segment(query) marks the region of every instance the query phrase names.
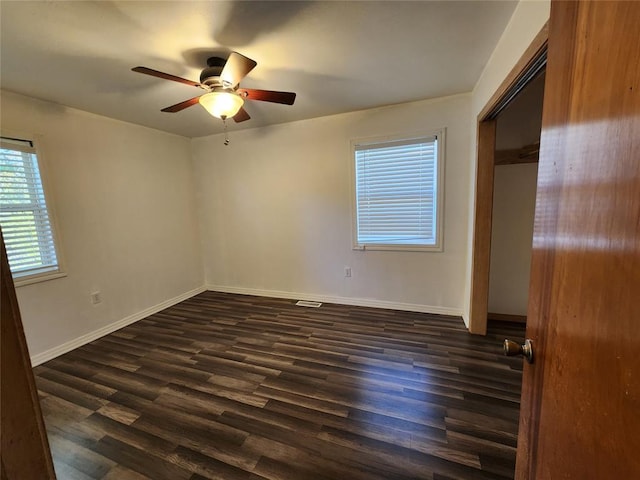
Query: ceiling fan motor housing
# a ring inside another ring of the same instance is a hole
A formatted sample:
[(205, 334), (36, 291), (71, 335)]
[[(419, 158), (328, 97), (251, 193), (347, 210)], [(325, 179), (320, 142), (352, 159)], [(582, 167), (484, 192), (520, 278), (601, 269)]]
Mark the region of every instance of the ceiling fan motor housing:
[(210, 57), (207, 61), (208, 67), (202, 70), (200, 77), (200, 83), (201, 83), (210, 87), (215, 87), (222, 86), (222, 82), (220, 76), (224, 67), (226, 63), (225, 59), (218, 57)]

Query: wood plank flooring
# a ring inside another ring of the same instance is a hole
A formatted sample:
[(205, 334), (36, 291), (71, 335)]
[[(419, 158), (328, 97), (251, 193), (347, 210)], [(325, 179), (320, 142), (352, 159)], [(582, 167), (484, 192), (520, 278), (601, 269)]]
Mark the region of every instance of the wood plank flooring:
[(522, 359), (501, 356), (501, 341), (506, 337), (521, 341), (525, 326), (512, 324), (490, 324), (488, 337), (470, 336), (460, 318), (359, 307), (326, 304), (318, 309), (299, 307), (289, 300), (206, 292), (34, 368), (58, 480), (202, 480), (206, 479), (337, 480), (383, 480), (422, 479), (442, 480), (513, 479), (520, 395)]

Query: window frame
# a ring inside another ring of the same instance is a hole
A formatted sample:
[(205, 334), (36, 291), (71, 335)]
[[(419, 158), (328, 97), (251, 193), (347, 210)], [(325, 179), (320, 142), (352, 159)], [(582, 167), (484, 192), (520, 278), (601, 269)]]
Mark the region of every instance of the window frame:
[[(444, 251), (444, 205), (445, 173), (446, 127), (433, 130), (383, 136), (365, 137), (352, 139), (350, 143), (351, 188), (352, 250), (397, 251), (409, 251), (440, 252)], [(436, 190), (435, 199), (436, 203), (435, 232), (435, 244), (431, 245), (401, 244), (358, 243), (358, 225), (356, 155), (357, 148), (369, 145), (374, 146), (378, 144), (409, 141), (433, 138), (437, 139), (436, 166), (436, 176), (435, 180)]]
[(1, 138), (20, 140), (26, 142), (31, 142), (36, 156), (38, 171), (41, 183), (52, 236), (54, 249), (57, 261), (57, 267), (47, 271), (28, 274), (12, 273), (15, 288), (68, 276), (64, 269), (64, 260), (57, 223), (54, 203), (52, 197), (48, 179), (49, 177), (47, 169), (46, 161), (42, 146), (44, 142), (42, 135), (37, 134), (2, 130), (0, 133)]

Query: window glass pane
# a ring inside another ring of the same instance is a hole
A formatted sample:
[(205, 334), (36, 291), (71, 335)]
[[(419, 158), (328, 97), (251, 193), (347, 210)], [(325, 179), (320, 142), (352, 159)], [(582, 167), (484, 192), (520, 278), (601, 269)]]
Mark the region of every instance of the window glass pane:
[(437, 137), (424, 138), (358, 145), (355, 146), (356, 212), (356, 240), (358, 245), (396, 245), (437, 246), (437, 236), (438, 141)]
[(0, 220), (10, 267), (14, 277), (21, 277), (58, 270), (58, 263), (50, 220), (45, 200), (36, 154), (31, 142), (2, 138), (0, 153)]

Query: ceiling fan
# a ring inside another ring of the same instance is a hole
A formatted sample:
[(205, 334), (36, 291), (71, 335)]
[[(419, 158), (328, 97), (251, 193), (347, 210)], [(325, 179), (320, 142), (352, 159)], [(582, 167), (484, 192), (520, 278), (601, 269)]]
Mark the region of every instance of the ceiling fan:
[(162, 112), (176, 113), (199, 102), (211, 115), (224, 120), (231, 117), (237, 122), (249, 120), (250, 116), (243, 107), (244, 100), (256, 100), (291, 105), (295, 102), (296, 93), (286, 92), (240, 88), (239, 82), (258, 64), (254, 61), (236, 52), (232, 52), (227, 60), (217, 57), (210, 57), (207, 61), (207, 67), (202, 70), (199, 83), (145, 67), (139, 66), (131, 69), (136, 72), (197, 87), (205, 91), (206, 93), (162, 109)]

